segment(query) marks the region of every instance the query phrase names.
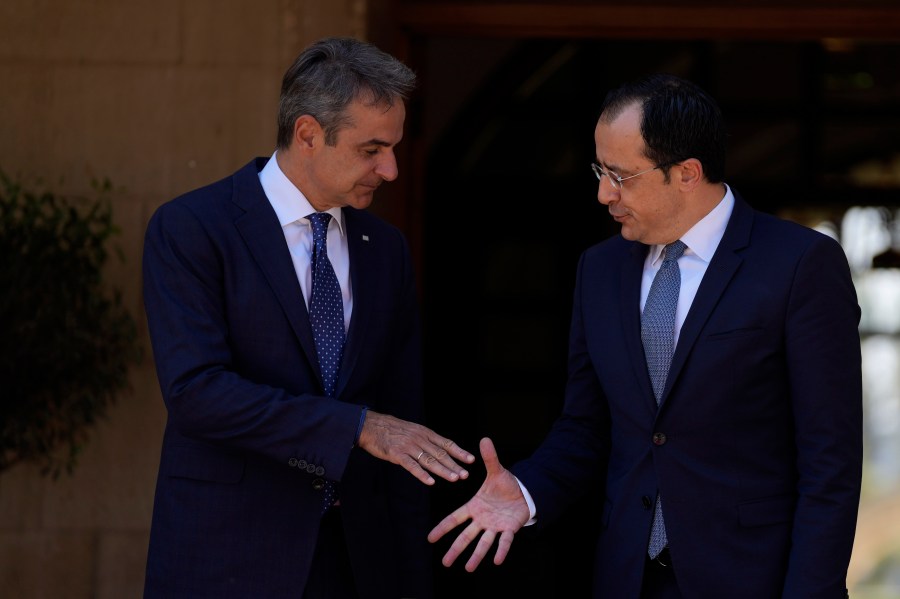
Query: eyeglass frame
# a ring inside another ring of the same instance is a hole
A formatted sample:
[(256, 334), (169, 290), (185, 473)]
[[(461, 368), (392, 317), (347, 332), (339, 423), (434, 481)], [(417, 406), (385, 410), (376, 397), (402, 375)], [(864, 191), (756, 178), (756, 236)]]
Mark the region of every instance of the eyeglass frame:
[(626, 177), (622, 177), (613, 171), (606, 169), (602, 166), (596, 163), (592, 162), (591, 167), (599, 182), (602, 180), (602, 176), (606, 175), (613, 188), (620, 191), (623, 187), (622, 182), (659, 169), (677, 164), (680, 161), (671, 161), (671, 162), (659, 164), (648, 169)]

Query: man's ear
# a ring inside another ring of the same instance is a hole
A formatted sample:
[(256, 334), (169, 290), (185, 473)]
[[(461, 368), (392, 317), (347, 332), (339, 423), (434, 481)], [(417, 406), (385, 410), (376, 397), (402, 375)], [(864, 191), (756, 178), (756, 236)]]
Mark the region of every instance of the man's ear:
[(702, 163), (698, 159), (690, 158), (680, 162), (681, 168), (677, 169), (681, 172), (676, 174), (678, 178), (677, 181), (684, 190), (693, 190), (703, 182), (704, 176)]
[(313, 148), (318, 144), (324, 142), (324, 132), (317, 120), (310, 115), (302, 115), (296, 119), (294, 126), (293, 139), (294, 143), (299, 150), (308, 150)]

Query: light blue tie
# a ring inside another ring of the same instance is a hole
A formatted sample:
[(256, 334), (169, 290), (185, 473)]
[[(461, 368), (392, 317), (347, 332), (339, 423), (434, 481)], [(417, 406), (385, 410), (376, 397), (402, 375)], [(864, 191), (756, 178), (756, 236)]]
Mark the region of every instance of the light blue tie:
[[(345, 338), (343, 307), (341, 289), (333, 268), (327, 256), (327, 235), (328, 225), (332, 217), (329, 213), (317, 212), (307, 216), (311, 224), (313, 233), (312, 274), (312, 287), (309, 305), (309, 316), (314, 338), (325, 394), (334, 397)], [(326, 479), (323, 513), (334, 504), (337, 498), (336, 483)]]
[[(653, 281), (642, 313), (641, 324), (641, 336), (654, 394), (658, 405), (663, 391), (674, 351), (675, 315), (679, 296), (681, 279), (678, 261), (686, 249), (686, 244), (678, 240), (665, 246), (665, 254), (663, 262)], [(658, 493), (648, 549), (649, 556), (654, 559), (668, 544), (664, 523), (660, 498)]]

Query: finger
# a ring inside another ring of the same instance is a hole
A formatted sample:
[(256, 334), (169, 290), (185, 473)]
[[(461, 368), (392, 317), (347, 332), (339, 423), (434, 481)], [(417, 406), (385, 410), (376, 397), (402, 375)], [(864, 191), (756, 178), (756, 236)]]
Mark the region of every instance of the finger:
[(442, 565), (448, 568), (452, 566), (456, 559), (459, 555), (459, 551), (455, 549), (455, 544), (450, 547), (441, 560)]
[(429, 542), (433, 543), (458, 526), (469, 519), (468, 513), (463, 506), (441, 520), (432, 530), (427, 537)]
[[(435, 484), (435, 479), (430, 475), (428, 471), (424, 469), (416, 457), (407, 454), (405, 459), (400, 460), (399, 464), (419, 480), (425, 484), (430, 486)], [(420, 459), (424, 459), (425, 455), (423, 451), (420, 455)]]
[(442, 560), (442, 564), (448, 567), (452, 565), (456, 559), (470, 544), (480, 533), (481, 529), (473, 523), (472, 523), (461, 532), (454, 541)]
[(465, 469), (461, 468), (451, 459), (444, 453), (443, 461), (439, 456), (423, 451), (419, 455), (416, 461), (422, 468), (431, 472), (451, 482), (467, 478), (469, 474)]
[(455, 459), (470, 464), (475, 461), (475, 456), (457, 445), (453, 440), (442, 438), (438, 444), (444, 452)]
[(466, 571), (473, 572), (479, 565), (493, 544), (495, 538), (495, 534), (493, 531), (485, 530), (482, 534), (473, 552), (465, 566)]
[(434, 434), (429, 440), (432, 446), (424, 448), (427, 452), (434, 456), (439, 463), (450, 471), (458, 474), (460, 478), (468, 478), (468, 473), (464, 468), (460, 467), (457, 461), (465, 463), (473, 463), (475, 460), (475, 456), (459, 447), (456, 443), (449, 439)]
[(444, 437), (429, 429), (422, 427), (427, 434), (426, 439), (425, 450), (439, 458), (442, 462), (447, 457), (453, 464), (457, 461), (468, 463), (473, 463), (475, 460), (475, 456), (462, 448), (452, 440)]
[(484, 463), (486, 470), (488, 476), (492, 474), (499, 474), (503, 469), (501, 465), (494, 445), (490, 438), (484, 437), (480, 442), (479, 447), (482, 459)]
[(493, 562), (496, 565), (501, 565), (505, 559), (511, 547), (514, 537), (514, 533), (506, 531), (507, 532), (502, 532), (499, 538), (497, 550)]

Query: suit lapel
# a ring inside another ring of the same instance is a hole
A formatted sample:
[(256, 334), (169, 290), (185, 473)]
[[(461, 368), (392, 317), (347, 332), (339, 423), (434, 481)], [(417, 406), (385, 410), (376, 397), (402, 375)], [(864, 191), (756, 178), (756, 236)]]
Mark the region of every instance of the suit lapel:
[[(289, 251), (278, 219), (259, 182), (258, 174), (267, 159), (258, 159), (237, 172), (233, 178), (234, 184), (233, 200), (245, 213), (235, 219), (235, 226), (245, 243), (249, 252), (267, 280), (282, 307), (289, 324), (297, 336), (311, 364), (317, 365), (315, 346), (306, 306)], [(319, 370), (316, 366), (314, 370), (318, 375)]]
[(371, 232), (364, 229), (355, 209), (342, 208), (346, 229), (350, 263), (350, 276), (353, 299), (353, 309), (339, 375), (337, 387), (338, 395), (347, 382), (365, 341), (365, 337), (372, 309), (371, 290), (375, 288), (375, 282), (372, 278), (377, 269), (373, 263), (373, 253), (378, 246), (379, 240)]
[(725, 233), (705, 273), (681, 330), (663, 394), (663, 402), (679, 375), (697, 339), (728, 285), (735, 275), (743, 261), (738, 252), (749, 245), (753, 221), (753, 211), (734, 191), (735, 204)]
[(628, 354), (643, 397), (647, 398), (648, 404), (655, 412), (657, 407), (651, 384), (645, 356), (641, 339), (640, 306), (640, 294), (643, 265), (648, 249), (646, 245), (636, 242), (631, 244), (621, 274), (621, 286), (620, 309), (621, 319), (624, 329), (624, 337)]

